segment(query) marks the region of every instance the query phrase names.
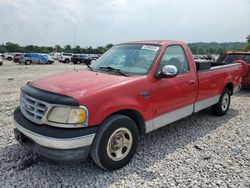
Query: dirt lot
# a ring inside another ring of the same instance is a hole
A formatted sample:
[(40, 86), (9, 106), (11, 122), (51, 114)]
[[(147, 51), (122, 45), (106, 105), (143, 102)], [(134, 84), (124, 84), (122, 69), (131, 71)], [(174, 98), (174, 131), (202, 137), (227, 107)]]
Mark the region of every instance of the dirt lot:
[[(250, 187), (250, 90), (243, 90), (234, 96), (232, 99), (231, 107), (227, 115), (223, 117), (216, 117), (212, 115), (206, 110), (148, 134), (140, 139), (139, 148), (131, 163), (122, 169), (112, 172), (107, 172), (100, 169), (89, 158), (86, 162), (71, 164), (53, 162), (46, 159), (33, 153), (29, 148), (23, 147), (14, 140), (13, 133), (13, 128), (11, 121), (13, 111), (18, 104), (19, 95), (21, 86), (27, 82), (45, 75), (66, 71), (74, 69), (74, 65), (69, 65), (60, 63), (56, 63), (52, 65), (33, 65), (29, 66), (21, 65), (17, 65), (12, 62), (4, 62), (4, 66), (0, 66), (0, 187), (82, 187), (178, 187)], [(84, 69), (83, 65), (76, 65), (76, 69)]]

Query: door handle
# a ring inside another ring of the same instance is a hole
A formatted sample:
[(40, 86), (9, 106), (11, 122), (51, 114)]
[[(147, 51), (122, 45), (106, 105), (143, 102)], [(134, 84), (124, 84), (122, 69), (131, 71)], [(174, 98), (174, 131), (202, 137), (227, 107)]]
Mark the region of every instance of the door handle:
[(139, 94), (145, 98), (143, 99), (146, 99), (150, 97), (150, 93), (146, 91), (142, 92)]

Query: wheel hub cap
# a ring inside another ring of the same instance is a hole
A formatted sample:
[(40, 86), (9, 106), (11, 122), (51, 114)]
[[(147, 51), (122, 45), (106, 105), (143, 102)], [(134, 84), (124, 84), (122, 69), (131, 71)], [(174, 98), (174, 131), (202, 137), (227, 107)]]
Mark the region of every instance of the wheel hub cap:
[(224, 112), (227, 108), (229, 104), (229, 96), (230, 95), (226, 94), (223, 96), (222, 103), (222, 109)]
[(115, 130), (111, 136), (110, 136), (107, 147), (107, 153), (110, 158), (115, 161), (117, 161), (121, 160), (127, 156), (131, 149), (133, 141), (132, 135), (130, 131), (126, 128), (120, 128), (116, 130)]

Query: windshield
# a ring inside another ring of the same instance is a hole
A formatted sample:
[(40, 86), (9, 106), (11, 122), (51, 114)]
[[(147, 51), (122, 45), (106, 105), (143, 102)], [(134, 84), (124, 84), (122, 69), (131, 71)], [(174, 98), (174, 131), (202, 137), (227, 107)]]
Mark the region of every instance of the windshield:
[(118, 71), (127, 75), (146, 75), (149, 70), (161, 46), (155, 45), (133, 44), (123, 44), (125, 45), (120, 45), (114, 46), (93, 63), (91, 66), (94, 70), (97, 70), (107, 72), (111, 72), (114, 70)]

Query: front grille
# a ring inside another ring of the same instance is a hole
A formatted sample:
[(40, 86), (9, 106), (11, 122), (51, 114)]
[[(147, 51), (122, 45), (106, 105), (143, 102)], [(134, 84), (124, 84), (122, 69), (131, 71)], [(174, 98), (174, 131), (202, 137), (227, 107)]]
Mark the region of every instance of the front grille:
[(28, 119), (33, 122), (38, 124), (42, 124), (42, 119), (46, 112), (48, 108), (48, 104), (47, 103), (34, 98), (29, 96), (22, 92), (21, 91), (20, 100), (20, 108), (23, 115)]

